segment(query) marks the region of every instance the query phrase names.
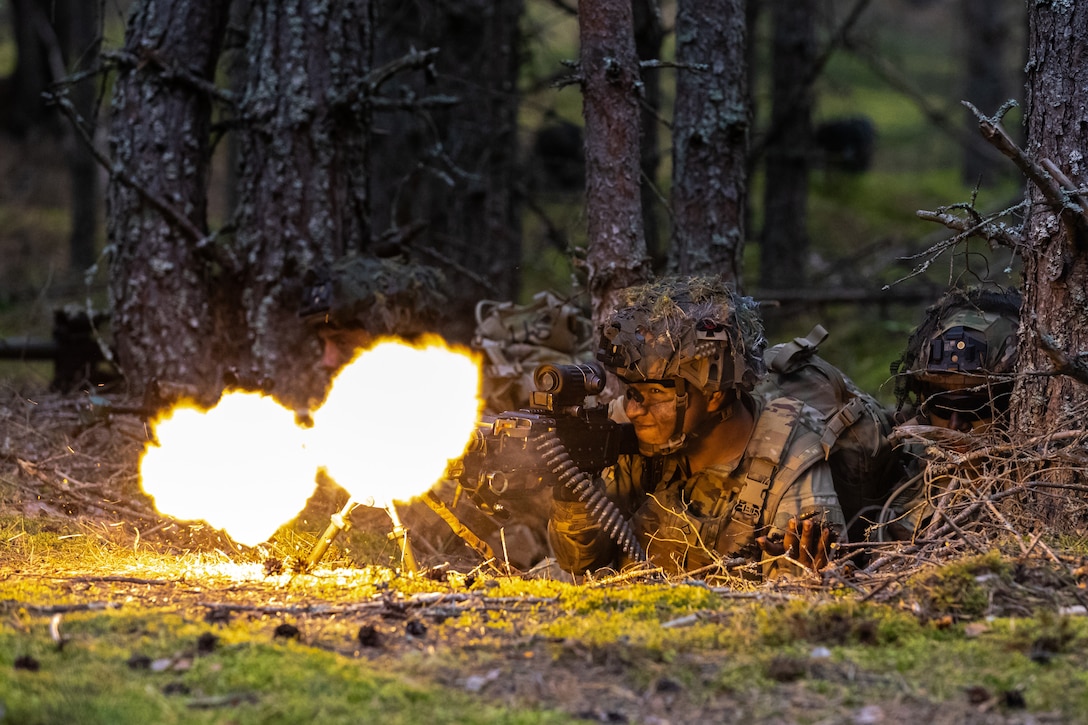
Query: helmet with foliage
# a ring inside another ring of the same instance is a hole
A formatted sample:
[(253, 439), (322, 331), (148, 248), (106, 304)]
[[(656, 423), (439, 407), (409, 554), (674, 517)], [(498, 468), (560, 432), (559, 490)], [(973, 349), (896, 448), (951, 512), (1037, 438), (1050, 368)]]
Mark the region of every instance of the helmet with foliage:
[(676, 388), (676, 424), (669, 441), (662, 445), (639, 443), (643, 455), (664, 455), (680, 449), (690, 435), (684, 431), (685, 415), (689, 401), (688, 386), (707, 394), (719, 391), (729, 394), (730, 404), (722, 407), (718, 417), (709, 419), (705, 424), (711, 425), (732, 415), (738, 392), (750, 391), (765, 371), (763, 356), (765, 341), (757, 305), (751, 298), (738, 295), (718, 277), (675, 277), (629, 288), (622, 292), (620, 305), (602, 324), (597, 359), (628, 384), (647, 382), (662, 383)]
[(966, 290), (952, 289), (927, 310), (925, 320), (913, 332), (901, 357), (892, 364), (892, 373), (896, 378), (895, 390), (899, 407), (912, 398), (915, 404), (935, 391), (978, 390), (990, 395), (1001, 394), (1007, 397), (1016, 363), (1017, 334), (1021, 301), (1020, 293), (1014, 289), (971, 288)]
[(448, 300), (442, 291), (445, 283), (442, 273), (435, 268), (388, 258), (348, 255), (331, 264), (308, 271), (304, 280), (303, 296), (299, 314), (310, 324), (344, 329), (349, 328), (363, 329), (373, 336), (394, 335), (409, 336), (433, 330), (441, 319)]
[(627, 383), (666, 380), (682, 380), (705, 392), (731, 389), (751, 390), (764, 372), (763, 351), (765, 344), (762, 324), (755, 301), (737, 294), (719, 278), (698, 276), (685, 278), (675, 277), (629, 288), (622, 293), (621, 306), (601, 324), (601, 337), (597, 358)]

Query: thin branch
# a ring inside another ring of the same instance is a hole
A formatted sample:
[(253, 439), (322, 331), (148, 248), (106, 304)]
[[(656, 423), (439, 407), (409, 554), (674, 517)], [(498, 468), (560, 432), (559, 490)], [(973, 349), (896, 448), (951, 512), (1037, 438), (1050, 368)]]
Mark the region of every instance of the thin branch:
[[(1017, 248), (1021, 240), (1019, 233), (1014, 233), (1002, 225), (993, 223), (1000, 216), (1006, 214), (1009, 210), (1002, 211), (997, 215), (979, 219), (976, 211), (972, 207), (970, 211), (975, 218), (970, 222), (954, 215), (949, 213), (949, 209), (955, 207), (941, 207), (934, 211), (918, 210), (915, 215), (922, 220), (935, 222), (959, 233), (955, 239), (959, 241), (972, 237), (979, 237), (991, 243), (995, 242), (1011, 248)], [(1011, 209), (1016, 209), (1024, 205), (1021, 204)]]
[(435, 47), (422, 51), (413, 49), (404, 55), (368, 72), (360, 79), (336, 98), (332, 105), (349, 105), (361, 101), (370, 102), (374, 97), (383, 84), (401, 72), (423, 69), (430, 73), (434, 73), (433, 62), (440, 49)]
[(80, 137), (100, 166), (106, 170), (111, 177), (138, 194), (145, 202), (158, 211), (172, 224), (200, 248), (206, 245), (207, 236), (202, 232), (183, 214), (165, 200), (142, 186), (134, 176), (126, 173), (120, 163), (115, 163), (98, 150), (84, 128), (78, 113), (67, 96), (63, 95), (50, 95), (52, 102), (56, 104), (73, 125)]
[(1022, 150), (1001, 126), (999, 117), (987, 117), (968, 101), (962, 101), (963, 105), (973, 112), (978, 120), (981, 134), (998, 150), (1013, 161), (1016, 166), (1037, 186), (1056, 211), (1064, 217), (1067, 211), (1075, 214), (1079, 224), (1088, 229), (1088, 211), (1077, 189), (1057, 168), (1053, 162), (1044, 159), (1041, 163), (1037, 163)]
[(148, 51), (138, 56), (126, 51), (103, 51), (102, 56), (105, 60), (113, 61), (117, 66), (130, 69), (135, 68), (141, 69), (149, 65), (157, 69), (164, 80), (178, 81), (192, 89), (233, 107), (236, 102), (235, 94), (229, 90), (220, 87), (196, 74), (176, 65), (163, 62), (155, 53)]

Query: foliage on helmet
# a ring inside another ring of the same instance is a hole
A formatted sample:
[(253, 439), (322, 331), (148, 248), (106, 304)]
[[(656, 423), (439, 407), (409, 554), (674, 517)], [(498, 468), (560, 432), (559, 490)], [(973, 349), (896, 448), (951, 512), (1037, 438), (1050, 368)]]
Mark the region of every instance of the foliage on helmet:
[(388, 258), (348, 255), (336, 261), (333, 265), (308, 271), (305, 279), (300, 315), (312, 324), (323, 324), (340, 328), (361, 328), (375, 336), (388, 335), (406, 336), (434, 330), (441, 320), (448, 301), (442, 290), (445, 284), (444, 275), (435, 268)]
[(900, 407), (913, 396), (915, 404), (927, 388), (936, 387), (945, 390), (968, 388), (1008, 379), (1015, 369), (1017, 338), (1021, 300), (1020, 291), (1010, 288), (972, 288), (967, 290), (952, 289), (926, 311), (926, 318), (912, 333), (902, 354), (891, 366), (897, 400)]
[(709, 392), (731, 388), (751, 390), (764, 372), (763, 352), (765, 345), (762, 323), (755, 300), (737, 294), (718, 277), (672, 277), (623, 290), (619, 307), (602, 324), (597, 358), (627, 382), (674, 379), (684, 379), (699, 389)]

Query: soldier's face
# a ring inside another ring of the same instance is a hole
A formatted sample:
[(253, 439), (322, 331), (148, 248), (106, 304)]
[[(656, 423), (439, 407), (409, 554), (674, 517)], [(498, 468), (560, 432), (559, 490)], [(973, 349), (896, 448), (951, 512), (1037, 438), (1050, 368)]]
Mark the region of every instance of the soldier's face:
[(675, 387), (667, 387), (660, 383), (634, 383), (628, 386), (624, 400), (624, 410), (633, 425), (637, 437), (642, 443), (652, 445), (663, 445), (670, 440), (675, 429), (677, 412)]
[[(673, 437), (677, 424), (676, 388), (662, 383), (653, 382), (649, 383), (635, 383), (628, 386), (624, 400), (624, 410), (634, 427), (636, 435), (641, 443), (658, 446), (668, 443)], [(697, 391), (689, 390), (689, 401), (686, 409), (684, 431), (689, 430), (695, 422), (706, 414), (706, 398)]]
[(352, 360), (359, 350), (368, 347), (372, 341), (372, 337), (367, 331), (360, 328), (345, 328), (321, 327), (318, 332), (322, 342), (323, 350), (321, 366), (329, 370), (336, 370)]
[(935, 391), (923, 399), (923, 407), (931, 425), (966, 433), (983, 433), (993, 425), (993, 412), (990, 397), (984, 393), (975, 393), (967, 394), (953, 390), (949, 391)]

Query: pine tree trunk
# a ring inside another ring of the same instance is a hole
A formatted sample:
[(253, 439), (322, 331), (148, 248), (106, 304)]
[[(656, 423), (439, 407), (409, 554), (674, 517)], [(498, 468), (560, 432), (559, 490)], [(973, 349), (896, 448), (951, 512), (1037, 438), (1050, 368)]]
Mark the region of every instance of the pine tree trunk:
[[(328, 263), (350, 250), (364, 248), (370, 238), (367, 179), (369, 115), (358, 85), (368, 70), (370, 39), (370, 0), (338, 0), (318, 5), (305, 0), (258, 0), (252, 3), (247, 54), (250, 60), (245, 93), (239, 114), (248, 121), (242, 135), (236, 260), (241, 278), (225, 280), (215, 303), (220, 321), (230, 320), (233, 308), (244, 310), (244, 336), (237, 363), (241, 377), (271, 391), (285, 404), (305, 407), (323, 393), (323, 376), (318, 368), (317, 340), (298, 317), (304, 271), (318, 263)], [(229, 340), (232, 331), (223, 327), (220, 336)]]
[[(207, 388), (217, 382), (220, 368), (213, 355), (213, 330), (206, 292), (207, 262), (197, 247), (206, 230), (206, 204), (211, 104), (205, 91), (170, 73), (177, 68), (208, 82), (213, 78), (230, 4), (217, 0), (143, 0), (134, 6), (128, 25), (124, 50), (130, 61), (122, 66), (115, 81), (110, 124), (110, 152), (119, 173), (111, 176), (108, 192), (108, 237), (112, 250), (110, 281), (111, 323), (121, 368), (136, 392), (155, 377)], [(163, 207), (171, 209), (177, 218), (170, 218)]]
[[(1084, 123), (1088, 92), (1083, 80), (1088, 76), (1088, 3), (1084, 0), (1066, 3), (1034, 3), (1029, 6), (1029, 55), (1026, 90), (1027, 152), (1034, 160), (1050, 159), (1075, 187), (1088, 183), (1088, 168), (1083, 161), (1088, 144), (1088, 127)], [(1019, 371), (1044, 372), (1054, 369), (1054, 363), (1040, 347), (1040, 339), (1046, 336), (1072, 359), (1088, 351), (1088, 230), (1077, 214), (1068, 210), (1062, 215), (1034, 183), (1029, 186), (1030, 206), (1025, 226), (1023, 310), (1019, 343)], [(1083, 426), (1088, 387), (1068, 376), (1023, 375), (1013, 398), (1013, 425), (1020, 433), (1034, 435)], [(1055, 513), (1054, 496), (1040, 496), (1040, 518), (1045, 521)], [(1066, 483), (1072, 479), (1074, 468), (1046, 472), (1047, 478)]]
[[(92, 152), (80, 138), (74, 138), (68, 151), (72, 198), (71, 220), (72, 224), (69, 240), (71, 269), (81, 273), (94, 264), (96, 256), (99, 195), (98, 168)], [(86, 72), (94, 66), (99, 50), (102, 27), (98, 3), (81, 0), (68, 0), (64, 18), (58, 16), (57, 22), (68, 22), (66, 32), (62, 34), (70, 73)], [(71, 89), (73, 105), (85, 123), (88, 137), (93, 140), (97, 126), (97, 75), (92, 75), (75, 83)]]
[[(659, 209), (662, 205), (661, 191), (657, 186), (661, 155), (659, 136), (660, 115), (662, 98), (660, 68), (650, 68), (641, 73), (644, 98), (641, 117), (640, 167), (641, 171), (641, 200), (644, 234), (649, 255), (654, 259), (654, 268), (663, 267), (668, 251), (667, 239), (662, 241)], [(665, 32), (659, 0), (635, 0), (632, 4), (636, 51), (640, 61), (661, 60)]]
[(745, 238), (745, 212), (747, 193), (747, 158), (749, 131), (746, 48), (746, 17), (744, 0), (679, 0), (676, 24), (676, 58), (678, 66), (673, 142), (673, 179), (672, 202), (674, 218), (673, 242), (670, 254), (670, 269), (684, 274), (699, 273), (721, 274), (727, 281), (740, 284), (741, 255)]
[[(1012, 8), (1009, 0), (960, 0), (960, 9), (964, 30), (964, 98), (986, 114), (994, 115), (1010, 97), (1005, 75), (1006, 61), (1010, 47)], [(966, 185), (992, 186), (1002, 179), (999, 175), (1010, 167), (1006, 159), (977, 132), (977, 119), (968, 109), (964, 109), (964, 116), (970, 141), (964, 148), (962, 178)]]
[(586, 203), (588, 242), (587, 260), (593, 319), (599, 321), (614, 308), (618, 290), (648, 278), (649, 270), (640, 204), (639, 131), (639, 68), (634, 46), (631, 0), (583, 0), (579, 5), (579, 26), (581, 42), (581, 65), (586, 141)]
[(775, 0), (771, 3), (773, 27), (772, 118), (765, 158), (765, 180), (760, 261), (760, 285), (766, 289), (794, 289), (804, 285), (809, 243), (807, 232), (807, 209), (809, 162), (811, 139), (812, 90), (807, 83), (816, 53), (814, 28), (815, 0)]

